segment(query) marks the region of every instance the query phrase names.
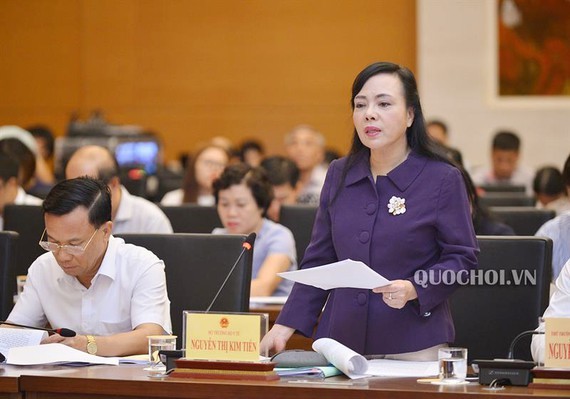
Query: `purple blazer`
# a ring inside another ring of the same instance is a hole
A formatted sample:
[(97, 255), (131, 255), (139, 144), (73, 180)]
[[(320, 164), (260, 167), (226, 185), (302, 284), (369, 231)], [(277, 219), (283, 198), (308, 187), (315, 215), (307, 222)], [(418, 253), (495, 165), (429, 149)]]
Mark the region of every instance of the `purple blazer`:
[[(455, 333), (447, 299), (458, 286), (454, 285), (434, 284), (424, 288), (414, 282), (414, 273), (418, 270), (438, 272), (449, 269), (456, 272), (477, 268), (478, 246), (473, 228), (467, 192), (460, 172), (450, 165), (411, 152), (406, 160), (386, 176), (378, 176), (376, 183), (371, 175), (368, 151), (362, 151), (356, 158), (341, 187), (342, 172), (348, 158), (343, 158), (331, 163), (323, 189), (310, 243), (305, 253), (301, 268), (310, 268), (349, 258), (361, 261), (389, 279), (409, 279), (417, 289), (418, 299), (407, 303), (402, 309), (394, 309), (387, 306), (380, 295), (365, 289), (344, 289), (324, 290), (301, 284), (295, 285), (276, 322), (294, 328), (305, 336), (311, 336), (318, 321), (315, 338), (330, 337), (365, 355), (402, 353), (420, 350), (439, 344), (453, 342)], [(405, 199), (406, 212), (399, 215), (389, 214), (387, 205), (393, 196)]]

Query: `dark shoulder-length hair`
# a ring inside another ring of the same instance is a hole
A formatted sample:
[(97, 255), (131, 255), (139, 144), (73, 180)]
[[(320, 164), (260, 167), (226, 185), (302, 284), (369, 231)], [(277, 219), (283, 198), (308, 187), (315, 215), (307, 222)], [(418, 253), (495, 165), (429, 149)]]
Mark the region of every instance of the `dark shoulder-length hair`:
[[(448, 157), (440, 146), (430, 138), (427, 132), (426, 124), (421, 105), (416, 80), (412, 72), (407, 68), (391, 62), (377, 62), (368, 66), (357, 75), (352, 86), (351, 107), (354, 111), (354, 99), (360, 92), (367, 81), (374, 76), (381, 74), (391, 74), (397, 76), (402, 84), (404, 96), (407, 108), (412, 108), (414, 117), (412, 123), (406, 130), (406, 135), (408, 146), (417, 153), (426, 157), (447, 163), (456, 167), (458, 166), (454, 161)], [(353, 138), (347, 161), (341, 177), (341, 186), (343, 185), (346, 175), (358, 156), (364, 152), (369, 153), (369, 149), (362, 143), (355, 128), (353, 131)], [(459, 168), (463, 176), (469, 199), (472, 199), (474, 195), (463, 170)]]
[(260, 167), (252, 167), (244, 163), (228, 165), (224, 170), (218, 179), (214, 181), (213, 186), (216, 204), (218, 204), (220, 191), (228, 189), (232, 186), (236, 185), (245, 184), (250, 191), (259, 209), (263, 211), (261, 216), (265, 217), (269, 206), (274, 198), (273, 192), (273, 188), (268, 179), (265, 170)]
[(187, 160), (187, 165), (183, 181), (183, 190), (184, 194), (183, 199), (183, 203), (196, 203), (198, 198), (199, 190), (198, 183), (196, 177), (196, 163), (202, 153), (208, 149), (213, 148), (219, 149), (221, 151), (226, 154), (228, 161), (230, 157), (230, 155), (226, 149), (216, 144), (208, 144), (199, 148), (191, 158)]
[[(365, 84), (372, 77), (381, 74), (391, 74), (397, 76), (402, 84), (407, 108), (412, 108), (414, 117), (411, 126), (407, 128), (406, 133), (407, 142), (409, 147), (416, 152), (427, 157), (450, 163), (448, 159), (436, 145), (427, 133), (426, 124), (421, 105), (416, 81), (412, 72), (407, 68), (391, 62), (377, 62), (368, 66), (357, 75), (352, 86), (351, 107), (354, 111), (354, 100)], [(354, 130), (352, 144), (349, 153), (349, 157), (367, 149), (361, 141), (355, 128)]]

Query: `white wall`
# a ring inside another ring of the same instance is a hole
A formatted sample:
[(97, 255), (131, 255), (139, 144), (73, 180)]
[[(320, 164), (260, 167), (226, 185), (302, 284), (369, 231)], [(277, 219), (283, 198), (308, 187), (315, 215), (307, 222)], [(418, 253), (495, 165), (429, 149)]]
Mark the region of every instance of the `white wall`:
[(564, 103), (551, 106), (545, 101), (536, 100), (531, 104), (493, 104), (491, 83), (494, 59), (492, 50), (494, 31), (492, 20), (494, 0), (417, 0), (418, 14), (418, 76), (420, 92), (426, 118), (441, 118), (450, 125), (451, 144), (461, 150), (469, 165), (474, 166), (488, 163), (492, 135), (499, 129), (511, 129), (518, 133), (522, 141), (522, 162), (531, 167), (539, 167), (546, 164), (553, 164), (561, 168), (570, 151), (570, 99)]

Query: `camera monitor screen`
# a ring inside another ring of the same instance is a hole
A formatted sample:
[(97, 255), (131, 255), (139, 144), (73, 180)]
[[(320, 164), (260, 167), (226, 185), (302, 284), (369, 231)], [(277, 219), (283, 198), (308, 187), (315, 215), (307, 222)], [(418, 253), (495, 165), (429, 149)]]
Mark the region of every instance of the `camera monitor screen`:
[(153, 174), (157, 171), (158, 158), (160, 149), (158, 142), (152, 141), (135, 141), (131, 142), (124, 142), (117, 145), (115, 149), (115, 156), (120, 167), (127, 166), (134, 166), (136, 165), (143, 166), (147, 174)]

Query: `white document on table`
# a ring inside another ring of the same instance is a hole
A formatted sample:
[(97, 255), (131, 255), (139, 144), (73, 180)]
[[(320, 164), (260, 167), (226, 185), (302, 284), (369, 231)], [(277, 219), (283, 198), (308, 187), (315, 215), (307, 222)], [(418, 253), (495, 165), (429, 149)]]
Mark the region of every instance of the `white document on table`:
[(382, 276), (362, 262), (348, 259), (341, 261), (321, 266), (294, 271), (278, 273), (280, 277), (304, 284), (327, 290), (337, 288), (353, 288), (370, 289), (387, 285), (392, 282)]
[(7, 360), (7, 364), (24, 366), (29, 365), (53, 364), (78, 365), (100, 364), (115, 365), (119, 364), (118, 358), (109, 358), (92, 355), (59, 343), (54, 343), (50, 344), (11, 348), (6, 356)]
[(439, 375), (439, 370), (438, 361), (407, 361), (383, 359), (374, 359), (368, 361), (368, 368), (367, 373), (374, 376), (393, 377), (433, 377)]
[(39, 345), (42, 340), (48, 337), (48, 333), (45, 331), (31, 329), (11, 328), (0, 328), (0, 353), (6, 356), (10, 348), (17, 347)]
[(438, 361), (407, 361), (383, 359), (378, 359), (368, 360), (356, 352), (335, 340), (328, 338), (322, 338), (317, 340), (313, 344), (313, 349), (317, 352), (322, 354), (332, 364), (350, 378), (354, 379), (372, 376), (389, 377), (430, 377), (437, 376), (439, 372)]

